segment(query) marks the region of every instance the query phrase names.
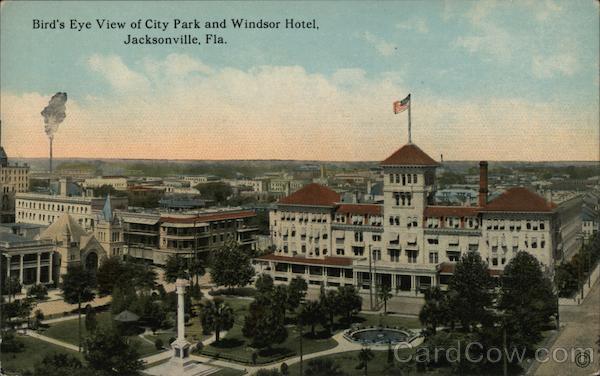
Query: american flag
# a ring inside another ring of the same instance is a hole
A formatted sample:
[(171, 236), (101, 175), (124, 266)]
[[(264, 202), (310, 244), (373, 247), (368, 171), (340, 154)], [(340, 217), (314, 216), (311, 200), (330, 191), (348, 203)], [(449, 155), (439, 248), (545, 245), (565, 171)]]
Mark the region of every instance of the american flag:
[(407, 97), (400, 101), (394, 101), (393, 106), (394, 114), (397, 114), (402, 112), (406, 110), (410, 105), (410, 93)]

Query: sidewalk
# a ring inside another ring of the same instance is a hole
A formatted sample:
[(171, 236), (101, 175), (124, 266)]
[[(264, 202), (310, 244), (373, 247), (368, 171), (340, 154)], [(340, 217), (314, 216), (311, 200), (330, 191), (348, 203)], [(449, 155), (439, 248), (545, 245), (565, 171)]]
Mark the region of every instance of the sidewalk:
[(28, 336), (50, 343), (77, 352), (79, 351), (78, 347), (72, 344), (51, 338), (40, 334), (34, 331), (27, 329), (25, 333)]

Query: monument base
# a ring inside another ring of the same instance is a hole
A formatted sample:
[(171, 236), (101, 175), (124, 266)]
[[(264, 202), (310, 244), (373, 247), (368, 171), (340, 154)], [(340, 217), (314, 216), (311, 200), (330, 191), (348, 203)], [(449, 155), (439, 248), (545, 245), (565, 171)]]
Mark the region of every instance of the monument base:
[(188, 358), (183, 362), (179, 359), (171, 359), (169, 362), (158, 365), (145, 370), (144, 373), (155, 376), (206, 376), (217, 372), (221, 369), (200, 363)]

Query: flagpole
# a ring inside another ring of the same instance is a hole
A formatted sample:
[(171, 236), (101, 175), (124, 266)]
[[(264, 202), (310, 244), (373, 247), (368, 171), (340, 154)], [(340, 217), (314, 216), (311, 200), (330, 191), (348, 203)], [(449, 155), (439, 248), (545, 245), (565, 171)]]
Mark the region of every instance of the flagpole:
[[(410, 144), (412, 143), (411, 130), (411, 105), (412, 99), (413, 98), (409, 98), (408, 113), (408, 143)], [(410, 93), (409, 96), (410, 97)]]

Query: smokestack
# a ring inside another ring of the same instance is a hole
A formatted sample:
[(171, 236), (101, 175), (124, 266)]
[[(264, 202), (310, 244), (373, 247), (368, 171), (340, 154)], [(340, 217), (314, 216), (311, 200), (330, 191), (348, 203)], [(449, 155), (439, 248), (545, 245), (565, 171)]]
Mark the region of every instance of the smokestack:
[(45, 107), (41, 113), (44, 118), (45, 128), (45, 132), (49, 138), (50, 153), (49, 167), (51, 175), (53, 171), (53, 154), (52, 147), (54, 135), (57, 131), (60, 124), (66, 117), (66, 110), (67, 94), (63, 92), (57, 92), (50, 100), (48, 106)]
[(483, 207), (487, 204), (488, 188), (488, 161), (481, 161), (479, 164), (480, 170), (479, 193), (479, 207)]
[(53, 172), (53, 139), (52, 136), (49, 140), (49, 170), (51, 176)]

